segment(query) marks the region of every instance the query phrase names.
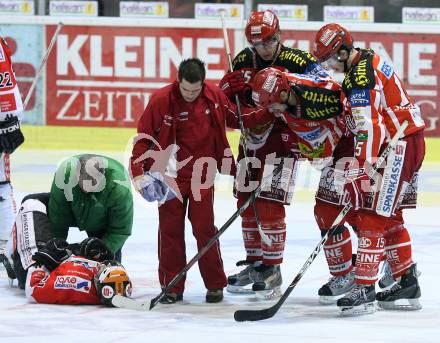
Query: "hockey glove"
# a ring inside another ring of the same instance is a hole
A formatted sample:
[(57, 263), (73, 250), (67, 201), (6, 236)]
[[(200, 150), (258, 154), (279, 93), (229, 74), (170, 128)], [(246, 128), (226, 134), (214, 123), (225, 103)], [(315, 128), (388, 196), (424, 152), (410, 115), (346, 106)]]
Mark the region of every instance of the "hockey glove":
[(24, 137), (21, 131), (20, 127), (20, 123), (17, 117), (12, 117), (0, 122), (0, 153), (5, 153), (10, 154), (14, 152), (17, 147), (21, 145), (24, 141)]
[(374, 182), (364, 173), (359, 174), (361, 175), (355, 176), (349, 176), (347, 177), (344, 189), (345, 193), (344, 198), (346, 202), (350, 202), (355, 210), (360, 208), (364, 208), (367, 204), (367, 200), (373, 196)]
[(47, 267), (46, 268), (50, 271), (54, 270), (57, 267), (71, 255), (71, 252), (68, 248), (68, 244), (65, 240), (57, 238), (53, 238), (46, 243), (41, 249), (32, 256), (32, 258), (38, 265)]
[(101, 262), (107, 260), (112, 260), (116, 257), (113, 252), (109, 250), (101, 239), (94, 237), (89, 237), (82, 241), (80, 249), (80, 255), (86, 258), (96, 261)]
[(247, 84), (245, 79), (241, 70), (230, 72), (224, 75), (222, 79), (219, 84), (219, 88), (221, 88), (227, 97), (232, 100), (237, 93), (240, 97), (244, 95), (249, 88), (250, 91), (250, 86)]

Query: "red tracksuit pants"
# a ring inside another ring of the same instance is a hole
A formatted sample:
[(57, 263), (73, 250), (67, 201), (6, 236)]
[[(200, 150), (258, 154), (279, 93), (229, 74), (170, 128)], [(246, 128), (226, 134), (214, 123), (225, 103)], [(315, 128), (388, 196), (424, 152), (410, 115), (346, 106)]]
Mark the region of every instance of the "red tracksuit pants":
[[(168, 201), (159, 207), (159, 237), (158, 241), (159, 269), (159, 278), (162, 289), (183, 269), (186, 264), (185, 239), (185, 217), (188, 208), (188, 218), (191, 223), (193, 234), (197, 241), (197, 246), (199, 250), (206, 245), (210, 238), (217, 233), (217, 229), (214, 225), (214, 214), (213, 210), (214, 192), (214, 187), (207, 189), (196, 190), (201, 194), (200, 200), (196, 201), (191, 190), (191, 182), (176, 180), (183, 199), (183, 203), (177, 198)], [(227, 281), (223, 266), (220, 250), (220, 245), (218, 241), (198, 260), (199, 269), (205, 285), (206, 289), (216, 289), (223, 288), (227, 285)], [(170, 291), (181, 294), (184, 290), (185, 277)]]

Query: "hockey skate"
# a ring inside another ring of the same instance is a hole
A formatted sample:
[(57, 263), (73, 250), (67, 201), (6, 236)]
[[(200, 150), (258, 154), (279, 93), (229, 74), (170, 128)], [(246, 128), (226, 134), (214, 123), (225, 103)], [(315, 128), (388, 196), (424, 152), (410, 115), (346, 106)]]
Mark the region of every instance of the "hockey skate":
[[(382, 272), (383, 274), (381, 278), (378, 283), (379, 287), (383, 289), (392, 286), (396, 281), (393, 276), (392, 273), (391, 267), (390, 267), (389, 263), (385, 262), (384, 263), (382, 267)], [(421, 274), (421, 273), (417, 268), (417, 276), (418, 278)]]
[(420, 310), (422, 307), (419, 301), (421, 294), (420, 288), (418, 282), (418, 274), (416, 264), (413, 264), (397, 283), (396, 283), (388, 290), (380, 292), (376, 295), (376, 299), (380, 308), (388, 310)]
[(337, 301), (337, 305), (341, 310), (340, 314), (343, 316), (353, 316), (373, 313), (376, 311), (375, 304), (375, 285), (364, 285), (356, 284), (354, 288), (348, 293)]
[(251, 286), (253, 282), (251, 274), (255, 273), (255, 267), (261, 264), (260, 260), (256, 262), (251, 262), (244, 260), (236, 262), (236, 266), (242, 266), (246, 265), (246, 268), (234, 275), (228, 276), (228, 284), (226, 290), (231, 293), (240, 294), (250, 294), (254, 293)]
[(252, 286), (252, 290), (255, 292), (256, 296), (260, 299), (269, 300), (277, 298), (282, 295), (281, 289), (280, 287), (282, 283), (282, 277), (279, 265), (262, 265), (255, 267), (255, 271), (252, 275), (254, 283)]
[(354, 281), (355, 275), (355, 271), (353, 270), (345, 275), (341, 276), (332, 276), (327, 283), (322, 286), (318, 291), (319, 299), (319, 303), (326, 305), (334, 304), (337, 300), (345, 294), (353, 289), (356, 285)]

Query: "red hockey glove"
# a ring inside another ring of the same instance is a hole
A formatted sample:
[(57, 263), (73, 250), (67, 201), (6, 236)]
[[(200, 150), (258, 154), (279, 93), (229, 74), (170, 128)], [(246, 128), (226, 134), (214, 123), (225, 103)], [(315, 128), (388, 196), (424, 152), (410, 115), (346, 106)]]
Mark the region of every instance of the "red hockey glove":
[(250, 88), (245, 79), (241, 70), (226, 73), (220, 82), (219, 86), (225, 94), (229, 99), (233, 99), (236, 93), (241, 96), (247, 88)]
[[(354, 176), (350, 176), (350, 175), (346, 178), (346, 182), (344, 188), (345, 193), (344, 195), (344, 199), (352, 204), (354, 209), (364, 208), (367, 203), (368, 199), (372, 197), (374, 193), (373, 191), (374, 183), (364, 172), (359, 175)], [(353, 172), (353, 170), (349, 170), (349, 172)]]

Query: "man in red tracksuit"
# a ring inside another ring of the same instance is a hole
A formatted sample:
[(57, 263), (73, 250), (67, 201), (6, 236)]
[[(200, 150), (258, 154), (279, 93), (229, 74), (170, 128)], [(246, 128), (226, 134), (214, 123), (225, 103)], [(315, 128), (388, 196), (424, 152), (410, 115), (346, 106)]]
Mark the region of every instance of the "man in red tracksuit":
[[(138, 123), (138, 136), (134, 144), (131, 160), (131, 170), (134, 186), (146, 200), (159, 202), (159, 280), (163, 289), (183, 269), (186, 263), (184, 232), (185, 215), (188, 207), (188, 214), (199, 251), (216, 233), (213, 209), (214, 192), (213, 181), (217, 170), (223, 174), (233, 175), (235, 171), (235, 163), (226, 136), (226, 125), (234, 128), (238, 125), (234, 107), (220, 89), (216, 86), (205, 83), (205, 64), (196, 58), (190, 58), (181, 63), (178, 70), (178, 80), (156, 92), (150, 100)], [(227, 283), (218, 241), (199, 259), (199, 269), (207, 290), (206, 302), (220, 302), (223, 298), (223, 289)], [(183, 278), (170, 292), (163, 297), (161, 303), (173, 303), (183, 298), (185, 280)], [(246, 122), (245, 115), (242, 121)]]

